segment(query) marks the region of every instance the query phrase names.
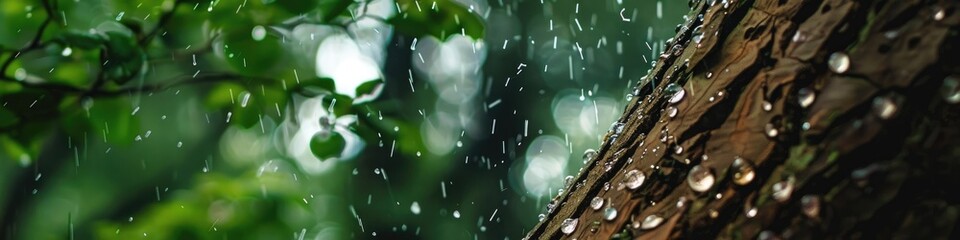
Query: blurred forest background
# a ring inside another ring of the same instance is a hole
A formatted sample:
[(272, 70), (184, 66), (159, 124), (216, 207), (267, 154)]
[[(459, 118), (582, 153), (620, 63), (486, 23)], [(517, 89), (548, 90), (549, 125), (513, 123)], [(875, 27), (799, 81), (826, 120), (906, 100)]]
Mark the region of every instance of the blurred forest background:
[(0, 0), (0, 193), (0, 239), (371, 239), (521, 239), (530, 229), (569, 175), (575, 174), (621, 112), (631, 89), (648, 70), (689, 10), (687, 1), (443, 0), (309, 0)]

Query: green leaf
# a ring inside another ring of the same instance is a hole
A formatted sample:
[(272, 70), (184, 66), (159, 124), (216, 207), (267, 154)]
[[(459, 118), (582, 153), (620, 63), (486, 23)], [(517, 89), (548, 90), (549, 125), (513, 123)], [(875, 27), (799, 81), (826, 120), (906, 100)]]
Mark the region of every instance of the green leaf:
[(306, 94), (312, 97), (314, 96), (327, 95), (336, 92), (335, 84), (335, 80), (328, 78), (311, 78), (302, 81), (298, 86), (302, 89), (302, 93)]
[[(475, 39), (481, 39), (484, 34), (484, 28), (483, 21), (477, 14), (452, 0), (437, 0), (432, 2), (412, 0), (398, 0), (397, 3), (403, 11), (399, 14), (389, 20), (400, 32), (417, 37), (427, 35), (431, 35), (443, 40), (452, 35), (462, 33)], [(436, 3), (436, 8), (432, 8), (432, 3)]]
[(105, 41), (100, 35), (84, 31), (75, 30), (71, 29), (61, 35), (60, 40), (69, 46), (81, 49), (95, 49), (101, 46)]
[(324, 97), (323, 102), (323, 106), (329, 106), (333, 103), (333, 114), (336, 116), (341, 116), (348, 115), (352, 112), (351, 107), (353, 104), (353, 99), (347, 96), (338, 94), (333, 94), (327, 97)]
[(264, 74), (280, 64), (285, 57), (286, 53), (279, 38), (271, 34), (267, 34), (263, 39), (257, 40), (251, 36), (251, 32), (255, 25), (243, 25), (244, 27), (232, 27), (224, 29), (223, 44), (219, 46), (223, 52), (223, 56), (228, 63), (236, 70), (248, 73), (257, 74)]
[(89, 126), (90, 134), (111, 143), (124, 145), (132, 142), (139, 131), (139, 123), (135, 117), (131, 115), (132, 109), (128, 99), (124, 98), (97, 98), (92, 104), (89, 110)]
[(107, 78), (116, 82), (121, 85), (132, 79), (136, 75), (140, 73), (145, 66), (146, 56), (131, 36), (118, 32), (107, 32), (106, 34), (108, 37), (106, 44), (106, 59), (109, 61), (104, 65), (103, 70)]
[(313, 154), (321, 160), (325, 160), (331, 158), (339, 157), (346, 145), (346, 141), (340, 134), (335, 131), (331, 131), (328, 133), (321, 132), (314, 135), (310, 142), (310, 147)]
[(5, 128), (13, 125), (19, 122), (19, 117), (17, 115), (10, 111), (4, 108), (0, 107), (0, 128)]
[(353, 102), (357, 104), (367, 102), (374, 100), (382, 94), (384, 87), (384, 81), (379, 79), (375, 80), (369, 81), (362, 84), (356, 88), (356, 97)]
[(0, 150), (6, 153), (9, 158), (16, 160), (20, 162), (21, 166), (25, 166), (32, 162), (32, 160), (28, 149), (9, 136), (7, 135), (0, 135)]

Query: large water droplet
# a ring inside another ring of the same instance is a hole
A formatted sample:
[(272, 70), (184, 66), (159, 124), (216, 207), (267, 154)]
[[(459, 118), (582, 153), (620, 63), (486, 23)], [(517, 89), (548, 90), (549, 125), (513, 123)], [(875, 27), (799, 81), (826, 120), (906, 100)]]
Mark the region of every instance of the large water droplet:
[(745, 214), (748, 218), (752, 218), (755, 217), (758, 212), (758, 209), (755, 207), (753, 207), (749, 209), (745, 212)]
[(598, 153), (596, 150), (592, 149), (586, 149), (582, 157), (585, 164), (586, 163), (593, 159), (597, 157)]
[(604, 209), (603, 218), (607, 221), (611, 221), (615, 219), (617, 217), (618, 213), (616, 209), (612, 207), (608, 206), (608, 207)]
[(765, 126), (765, 133), (767, 137), (774, 138), (778, 136), (779, 132), (779, 131), (775, 124), (771, 123), (767, 123)]
[(674, 83), (670, 83), (665, 87), (663, 91), (665, 95), (669, 96), (671, 97), (667, 100), (671, 103), (676, 103), (682, 100), (685, 94), (685, 92), (683, 88), (678, 84)]
[(937, 7), (936, 11), (933, 16), (934, 20), (939, 21), (943, 20), (944, 19), (946, 15), (946, 11), (945, 9), (941, 7)]
[(846, 72), (850, 67), (850, 62), (849, 58), (845, 53), (841, 52), (836, 52), (831, 54), (828, 60), (829, 67), (833, 72), (841, 74)]
[(599, 210), (603, 205), (604, 201), (604, 199), (600, 197), (595, 197), (591, 200), (590, 205), (591, 209), (595, 210)]
[(651, 214), (645, 218), (641, 224), (640, 228), (643, 230), (647, 230), (655, 228), (659, 226), (664, 220), (664, 218), (656, 215), (655, 214)]
[(266, 30), (262, 25), (258, 25), (254, 27), (253, 26), (251, 33), (252, 38), (256, 41), (260, 41), (264, 39), (266, 35)]
[(876, 97), (873, 101), (873, 108), (878, 117), (882, 119), (888, 119), (894, 116), (897, 110), (897, 106), (894, 102), (890, 97)]
[(564, 234), (568, 235), (573, 233), (575, 230), (579, 221), (580, 220), (576, 219), (569, 218), (564, 220), (561, 224), (561, 230)]
[(742, 158), (737, 157), (731, 165), (733, 172), (733, 181), (735, 184), (743, 186), (749, 184), (755, 177), (755, 169), (752, 163)]
[(678, 112), (678, 110), (676, 107), (672, 106), (668, 106), (665, 110), (668, 116), (668, 117), (672, 118), (676, 116)]
[(815, 100), (816, 95), (814, 91), (807, 88), (801, 88), (798, 92), (798, 103), (799, 103), (801, 107), (806, 108), (810, 106)]
[(689, 172), (687, 178), (687, 182), (691, 189), (697, 192), (702, 192), (706, 191), (711, 188), (715, 181), (715, 178), (711, 170), (707, 168), (700, 165), (695, 165)]
[(411, 205), (410, 207), (410, 211), (415, 215), (419, 215), (421, 211), (420, 204), (419, 206), (418, 202), (414, 201)]
[(789, 176), (789, 177), (776, 183), (772, 187), (773, 192), (772, 196), (776, 201), (780, 202), (784, 202), (788, 200), (792, 194), (794, 187), (795, 178), (793, 176)]
[(941, 89), (941, 93), (944, 99), (947, 103), (954, 104), (960, 103), (960, 79), (956, 76), (948, 76), (944, 81)]
[(667, 95), (671, 95), (683, 89), (679, 84), (674, 83), (670, 83), (664, 88), (663, 92)]
[(684, 98), (685, 94), (685, 89), (684, 91), (681, 87), (680, 90), (676, 92), (668, 99), (669, 103), (674, 104), (679, 102)]
[(646, 176), (644, 173), (638, 170), (634, 169), (626, 173), (623, 182), (624, 186), (625, 186), (630, 189), (635, 189), (641, 186), (645, 180)]
[(813, 195), (806, 195), (801, 198), (801, 205), (804, 215), (811, 218), (815, 218), (819, 217), (821, 201), (819, 196)]
[(771, 103), (768, 101), (764, 100), (762, 104), (762, 109), (767, 112), (771, 111), (773, 107), (772, 103)]

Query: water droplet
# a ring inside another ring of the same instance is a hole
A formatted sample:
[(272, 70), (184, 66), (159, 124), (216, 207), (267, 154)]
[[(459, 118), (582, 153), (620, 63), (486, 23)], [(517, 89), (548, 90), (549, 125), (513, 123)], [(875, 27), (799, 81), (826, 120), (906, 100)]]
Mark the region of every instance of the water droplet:
[(882, 119), (888, 119), (894, 116), (897, 110), (897, 107), (893, 100), (889, 97), (876, 97), (873, 101), (873, 108), (875, 113)]
[(758, 209), (755, 207), (753, 207), (749, 209), (745, 212), (745, 214), (748, 218), (752, 218), (756, 216), (758, 212)]
[(743, 186), (749, 184), (755, 177), (755, 172), (753, 164), (751, 162), (739, 157), (737, 157), (731, 165), (733, 172), (733, 181), (735, 184)]
[(685, 95), (685, 91), (683, 88), (679, 88), (679, 90), (678, 90), (668, 99), (669, 103), (674, 104), (679, 102), (683, 99)]
[(375, 168), (374, 171), (375, 174), (378, 175), (379, 175), (381, 171), (380, 168)]
[(626, 173), (623, 182), (624, 186), (625, 186), (629, 189), (635, 189), (641, 186), (645, 180), (646, 176), (644, 173), (636, 169), (634, 169)]
[(453, 213), (453, 217), (459, 219), (461, 216), (460, 212), (457, 210), (456, 209)]
[(934, 20), (940, 21), (944, 19), (946, 15), (946, 11), (945, 9), (941, 7), (937, 7), (937, 10), (933, 16)]
[(775, 124), (771, 123), (767, 123), (765, 126), (765, 132), (767, 137), (774, 138), (778, 136), (779, 131)]
[(818, 218), (820, 211), (820, 205), (821, 201), (819, 196), (813, 195), (806, 195), (801, 198), (801, 205), (803, 213), (808, 217), (813, 218)]
[(678, 84), (674, 83), (670, 83), (664, 88), (663, 92), (667, 95), (671, 95), (680, 91), (684, 89)]
[(850, 67), (850, 62), (849, 58), (845, 53), (841, 52), (835, 52), (829, 56), (828, 63), (829, 68), (834, 72), (840, 74), (845, 73)]
[(264, 39), (266, 36), (266, 29), (262, 25), (258, 25), (254, 27), (253, 26), (251, 33), (252, 38), (256, 41), (260, 41)]
[(538, 216), (538, 220), (541, 222), (545, 219), (546, 215), (544, 214), (539, 214)]
[(607, 221), (612, 221), (617, 217), (618, 213), (618, 212), (615, 208), (608, 206), (608, 207), (604, 209), (603, 218)]
[(799, 103), (801, 107), (806, 108), (810, 106), (815, 101), (816, 95), (814, 91), (807, 88), (801, 88), (798, 92), (798, 103)]
[(674, 146), (674, 153), (678, 155), (683, 153), (684, 149), (682, 146), (678, 145)]
[(410, 207), (410, 211), (415, 215), (419, 215), (421, 211), (420, 204), (419, 206), (418, 202), (414, 201), (411, 205)]
[(26, 70), (22, 68), (17, 68), (15, 71), (14, 78), (19, 81), (24, 81), (28, 75)]
[(643, 230), (647, 230), (655, 228), (659, 226), (664, 220), (664, 218), (656, 215), (655, 214), (651, 214), (645, 218), (644, 219), (640, 227)]
[(672, 106), (668, 106), (666, 109), (666, 110), (668, 117), (672, 118), (676, 116), (678, 112), (678, 110), (676, 107)]
[(72, 48), (68, 47), (67, 47), (62, 50), (61, 55), (65, 57), (70, 56), (72, 53)]
[(246, 107), (250, 99), (251, 95), (249, 92), (244, 92), (241, 97), (241, 107)]
[(561, 224), (561, 230), (564, 234), (568, 235), (573, 233), (575, 230), (579, 221), (580, 220), (576, 219), (569, 218), (564, 220)]
[(794, 35), (792, 38), (792, 41), (795, 42), (803, 42), (807, 40), (808, 38), (807, 34), (806, 34), (802, 31), (798, 30)]
[(604, 202), (603, 198), (599, 197), (595, 197), (591, 200), (590, 205), (590, 207), (594, 210), (598, 210), (602, 207)]
[(762, 109), (767, 112), (771, 111), (773, 107), (771, 103), (765, 100), (764, 100), (762, 104)]
[(182, 141), (179, 141), (177, 144), (177, 148), (181, 148), (183, 145)]
[(713, 74), (712, 72), (707, 72), (706, 74), (706, 78), (708, 79), (712, 78)]
[(715, 178), (713, 174), (709, 168), (703, 167), (699, 165), (695, 165), (689, 172), (687, 178), (687, 182), (691, 189), (697, 192), (703, 192), (709, 190), (715, 182)]
[(676, 207), (678, 208), (682, 208), (686, 205), (686, 201), (687, 201), (686, 197), (681, 196), (676, 203)]
[(574, 179), (574, 177), (569, 175), (564, 178), (564, 186), (570, 186), (572, 183)]
[(788, 200), (792, 194), (794, 186), (795, 178), (792, 176), (787, 177), (787, 178), (776, 183), (772, 187), (773, 192), (772, 196), (776, 201), (780, 202), (784, 202)]
[(583, 158), (583, 162), (586, 163), (593, 159), (597, 157), (598, 153), (596, 150), (592, 149), (586, 149), (582, 157)]
[(956, 76), (948, 76), (944, 81), (943, 86), (942, 84), (941, 92), (945, 101), (950, 104), (955, 104), (960, 103), (960, 79)]
[(121, 11), (115, 19), (117, 21), (121, 21), (123, 17), (125, 14), (125, 12)]

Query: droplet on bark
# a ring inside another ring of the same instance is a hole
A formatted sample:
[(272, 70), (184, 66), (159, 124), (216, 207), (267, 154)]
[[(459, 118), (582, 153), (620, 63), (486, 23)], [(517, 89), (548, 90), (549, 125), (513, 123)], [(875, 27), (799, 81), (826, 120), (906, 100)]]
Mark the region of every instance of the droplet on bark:
[(577, 219), (576, 219), (569, 218), (564, 220), (561, 224), (561, 231), (565, 234), (567, 235), (572, 234), (575, 230), (577, 226), (579, 220)]
[(604, 201), (603, 198), (599, 197), (595, 197), (591, 200), (590, 205), (591, 209), (595, 210), (599, 210), (603, 205)]
[(647, 230), (655, 228), (659, 226), (664, 220), (664, 218), (656, 215), (655, 214), (651, 214), (645, 218), (641, 224), (640, 228), (643, 230)]
[(695, 165), (689, 172), (687, 178), (687, 182), (691, 189), (697, 192), (702, 192), (706, 191), (711, 188), (715, 181), (715, 178), (712, 172), (707, 168), (700, 165)]
[(831, 70), (832, 71), (839, 74), (845, 73), (850, 67), (850, 59), (845, 53), (841, 52), (836, 52), (831, 54), (828, 60), (828, 65)]
[(624, 178), (623, 183), (627, 188), (632, 190), (637, 188), (641, 186), (645, 180), (646, 176), (644, 173), (638, 170), (634, 169), (626, 173)]
[(742, 186), (751, 183), (755, 176), (755, 169), (752, 163), (742, 158), (738, 157), (732, 162), (731, 166), (733, 173), (733, 182), (738, 185)]
[(798, 92), (798, 103), (799, 103), (801, 107), (806, 108), (810, 106), (815, 101), (816, 95), (814, 91), (810, 89), (806, 88), (801, 88)]

